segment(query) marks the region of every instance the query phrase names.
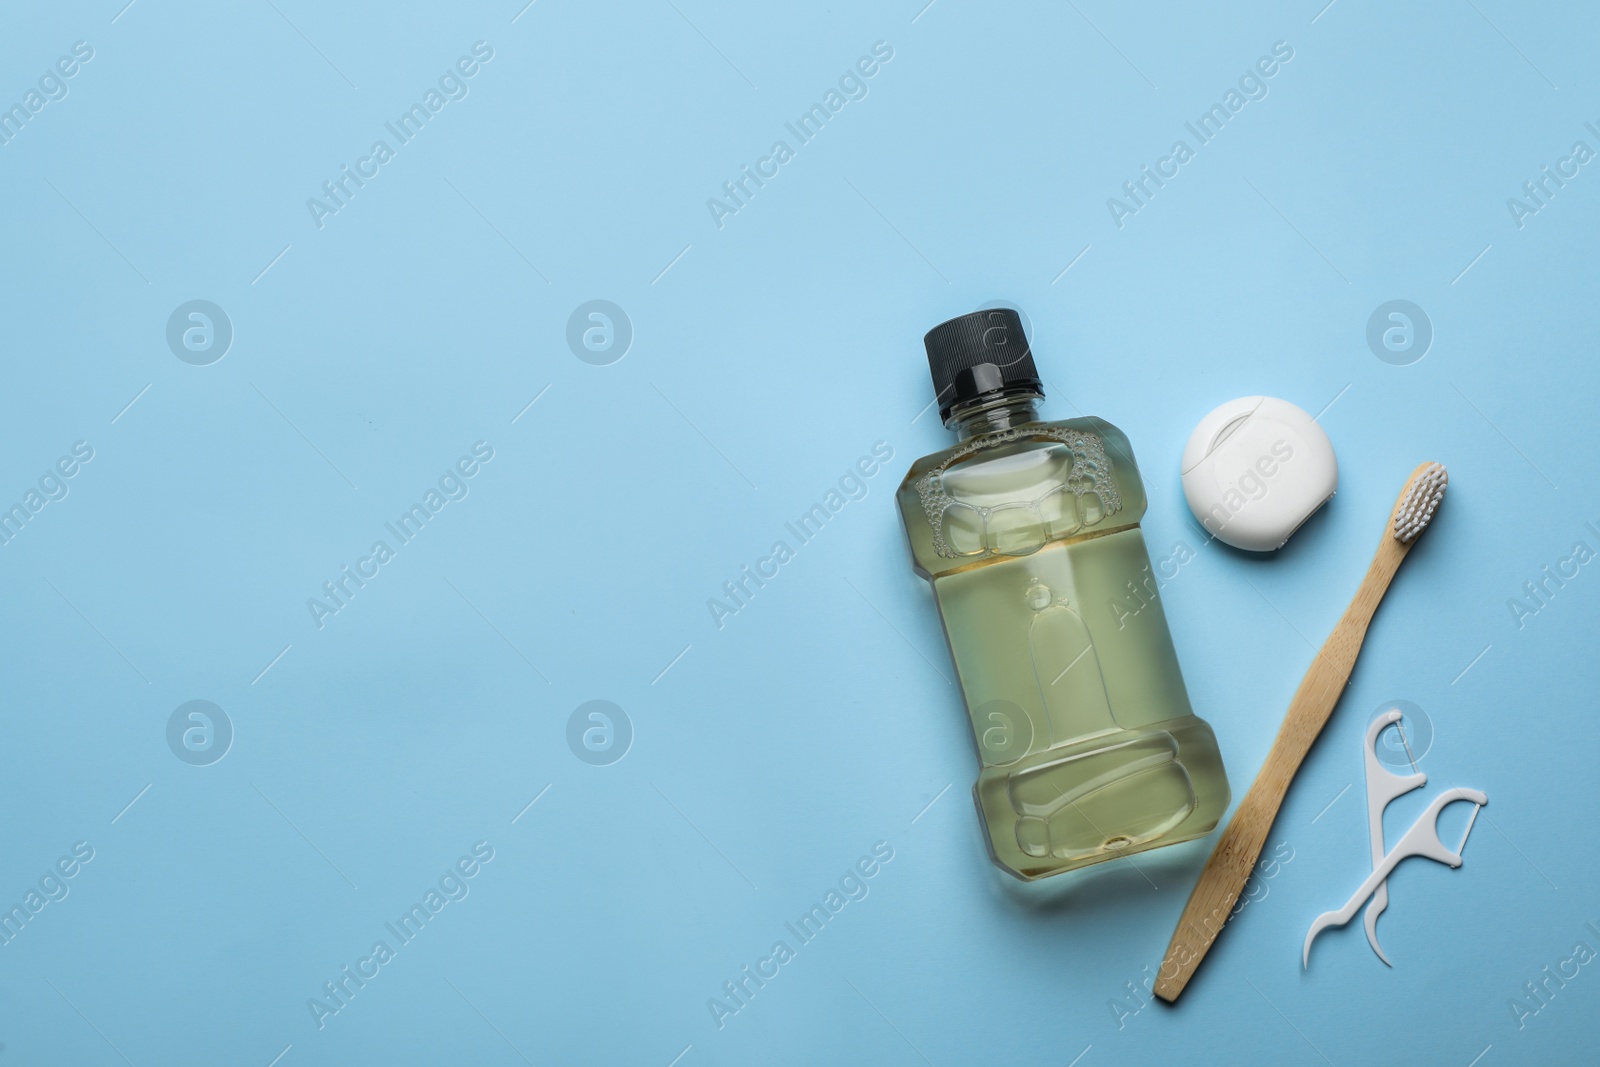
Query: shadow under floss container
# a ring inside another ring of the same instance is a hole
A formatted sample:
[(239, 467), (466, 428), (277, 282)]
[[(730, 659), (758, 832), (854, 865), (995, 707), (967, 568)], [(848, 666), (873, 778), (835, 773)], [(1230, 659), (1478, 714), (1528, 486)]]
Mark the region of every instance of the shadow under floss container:
[(967, 708), (981, 765), (974, 793), (991, 857), (1003, 869), (1026, 881), (1202, 836), (1214, 828), (1229, 804), (1230, 792), (1212, 729), (1191, 710), (1139, 523), (1147, 507), (1144, 488), (1127, 439), (1119, 429), (1096, 417), (1042, 422), (1036, 408), (1044, 393), (1018, 313), (1002, 308), (954, 318), (927, 333), (925, 343), (944, 425), (960, 434), (958, 445), (914, 462), (896, 495), (916, 571), (931, 583)]

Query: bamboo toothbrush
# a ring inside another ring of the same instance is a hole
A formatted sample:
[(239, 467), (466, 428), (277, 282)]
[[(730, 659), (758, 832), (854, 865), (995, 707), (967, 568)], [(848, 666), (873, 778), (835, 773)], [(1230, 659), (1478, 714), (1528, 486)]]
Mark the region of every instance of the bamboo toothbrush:
[(1153, 990), (1162, 999), (1174, 1003), (1222, 929), (1259, 856), (1293, 776), (1334, 709), (1352, 671), (1374, 612), (1419, 534), (1427, 527), (1443, 496), (1448, 478), (1442, 464), (1429, 462), (1415, 469), (1399, 496), (1386, 533), (1352, 602), (1315, 658), (1296, 693), (1262, 769), (1222, 835), (1201, 874), (1175, 930)]

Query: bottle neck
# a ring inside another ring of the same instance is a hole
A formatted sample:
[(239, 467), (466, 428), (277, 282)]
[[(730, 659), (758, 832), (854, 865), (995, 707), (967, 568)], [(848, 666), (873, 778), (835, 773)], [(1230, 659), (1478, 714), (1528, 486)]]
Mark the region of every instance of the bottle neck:
[(957, 431), (962, 441), (984, 434), (1001, 431), (1025, 424), (1039, 421), (1038, 404), (1042, 398), (1035, 392), (1018, 390), (978, 398), (956, 406), (944, 421), (946, 427)]

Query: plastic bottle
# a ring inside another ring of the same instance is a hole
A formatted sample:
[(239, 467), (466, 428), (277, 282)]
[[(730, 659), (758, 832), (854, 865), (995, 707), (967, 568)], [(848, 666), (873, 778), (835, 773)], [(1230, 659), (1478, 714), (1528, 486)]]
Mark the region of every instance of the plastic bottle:
[(932, 583), (982, 766), (973, 791), (994, 863), (1026, 881), (1201, 836), (1213, 829), (1229, 804), (1230, 792), (1212, 729), (1191, 709), (1139, 523), (1147, 507), (1144, 489), (1127, 438), (1098, 417), (1042, 422), (1036, 409), (1044, 392), (1017, 311), (998, 308), (962, 316), (935, 327), (924, 339), (943, 423), (961, 436), (958, 445), (915, 462), (896, 494), (916, 572)]

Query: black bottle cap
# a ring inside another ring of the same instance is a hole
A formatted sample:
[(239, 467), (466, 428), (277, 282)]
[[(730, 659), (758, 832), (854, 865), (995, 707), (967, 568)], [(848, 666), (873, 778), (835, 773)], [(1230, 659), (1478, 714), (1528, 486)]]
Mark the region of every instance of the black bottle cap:
[(926, 333), (924, 341), (942, 419), (947, 419), (954, 406), (987, 394), (1014, 391), (1031, 392), (1043, 397), (1043, 384), (1038, 375), (1019, 313), (1009, 307), (977, 311), (942, 323)]

